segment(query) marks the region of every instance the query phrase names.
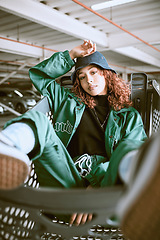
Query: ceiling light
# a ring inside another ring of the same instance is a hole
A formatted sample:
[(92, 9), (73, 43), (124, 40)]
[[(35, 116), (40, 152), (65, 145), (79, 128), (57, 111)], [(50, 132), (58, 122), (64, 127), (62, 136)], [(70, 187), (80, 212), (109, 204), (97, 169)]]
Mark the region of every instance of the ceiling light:
[(92, 5), (91, 8), (94, 10), (98, 10), (106, 8), (108, 8), (116, 6), (127, 3), (129, 3), (137, 0), (114, 0), (110, 1), (112, 0), (109, 1), (100, 3)]

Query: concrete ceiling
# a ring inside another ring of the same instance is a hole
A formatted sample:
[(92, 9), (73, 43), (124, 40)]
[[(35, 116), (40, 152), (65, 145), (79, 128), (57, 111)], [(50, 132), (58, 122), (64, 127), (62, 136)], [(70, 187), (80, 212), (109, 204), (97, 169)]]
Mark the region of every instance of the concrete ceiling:
[(38, 0), (0, 0), (0, 85), (3, 82), (18, 82), (29, 81), (28, 70), (31, 66), (52, 55), (56, 51), (70, 50), (73, 46), (82, 43), (83, 39), (90, 39), (97, 44), (97, 49), (104, 54), (112, 68), (123, 75), (134, 72), (147, 72), (150, 79), (155, 79), (160, 82), (160, 0), (141, 0), (101, 10), (96, 12), (91, 9), (91, 5), (101, 2), (97, 0), (66, 0), (48, 0), (44, 1)]

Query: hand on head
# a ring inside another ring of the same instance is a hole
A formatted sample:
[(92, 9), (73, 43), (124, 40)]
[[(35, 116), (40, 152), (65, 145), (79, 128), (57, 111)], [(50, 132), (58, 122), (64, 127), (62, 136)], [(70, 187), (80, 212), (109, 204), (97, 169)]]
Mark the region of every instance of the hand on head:
[(90, 40), (84, 40), (83, 44), (82, 44), (78, 46), (73, 48), (69, 53), (72, 59), (80, 57), (83, 57), (91, 54), (95, 52), (96, 50), (96, 45), (95, 43), (93, 44), (94, 43)]

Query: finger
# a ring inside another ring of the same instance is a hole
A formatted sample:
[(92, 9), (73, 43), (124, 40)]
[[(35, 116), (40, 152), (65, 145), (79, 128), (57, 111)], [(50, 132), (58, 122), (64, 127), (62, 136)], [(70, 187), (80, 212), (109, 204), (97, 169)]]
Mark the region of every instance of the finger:
[(84, 40), (84, 45), (87, 45), (89, 40)]
[(80, 225), (83, 215), (83, 213), (79, 213), (81, 214), (77, 214), (75, 221), (75, 225), (78, 226)]
[(93, 50), (95, 53), (96, 49), (96, 43), (94, 43), (93, 46)]
[(92, 42), (93, 41), (89, 41), (87, 46), (88, 46), (89, 49), (92, 50), (94, 45)]
[(90, 222), (92, 220), (92, 216), (94, 215), (86, 213), (85, 214), (81, 213), (83, 214), (77, 214), (77, 216), (75, 220), (75, 225), (78, 226), (81, 224), (85, 224), (86, 222)]
[(79, 214), (76, 213), (72, 214), (72, 215), (70, 219), (70, 223), (69, 221), (70, 225), (76, 224), (74, 225), (79, 226), (81, 224), (85, 224), (86, 222), (90, 222), (92, 220), (93, 216), (93, 214), (89, 214), (87, 213), (85, 214), (81, 213)]
[(83, 48), (87, 49), (89, 46), (89, 40), (84, 40), (84, 43), (82, 44)]
[(76, 213), (72, 214), (72, 215), (69, 222), (71, 226), (73, 224), (77, 216), (77, 213)]
[(94, 44), (93, 43), (91, 40), (84, 40), (84, 44), (83, 42), (85, 48), (88, 49), (86, 48), (90, 49), (88, 48), (92, 49)]
[(88, 214), (88, 217), (87, 221), (90, 222), (92, 220), (93, 216), (93, 214)]
[(83, 56), (87, 56), (90, 55), (95, 52), (93, 49), (94, 48), (89, 48), (85, 49), (85, 50), (83, 54)]
[(86, 213), (87, 214), (83, 214), (81, 221), (81, 224), (85, 224), (88, 218), (88, 214)]
[(96, 44), (93, 44), (93, 46), (90, 52), (90, 54), (94, 53), (96, 50)]

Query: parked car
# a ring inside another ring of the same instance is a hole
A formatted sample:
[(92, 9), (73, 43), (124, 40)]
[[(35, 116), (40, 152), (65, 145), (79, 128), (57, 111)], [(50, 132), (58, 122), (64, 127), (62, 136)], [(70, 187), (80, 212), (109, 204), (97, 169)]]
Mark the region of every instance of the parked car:
[(13, 89), (8, 88), (4, 89), (0, 89), (0, 102), (10, 107), (20, 113), (23, 113), (30, 109), (36, 104), (36, 100), (33, 97), (29, 96), (22, 91), (17, 89)]
[(31, 98), (36, 100), (37, 103), (41, 98), (41, 97), (40, 93), (30, 90), (23, 90), (23, 92), (22, 92), (24, 96), (28, 97), (32, 97)]

